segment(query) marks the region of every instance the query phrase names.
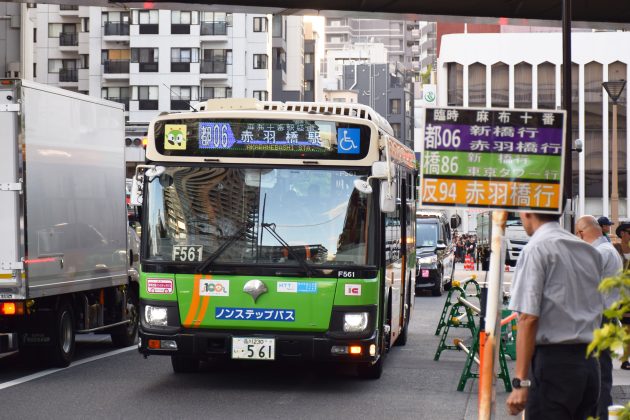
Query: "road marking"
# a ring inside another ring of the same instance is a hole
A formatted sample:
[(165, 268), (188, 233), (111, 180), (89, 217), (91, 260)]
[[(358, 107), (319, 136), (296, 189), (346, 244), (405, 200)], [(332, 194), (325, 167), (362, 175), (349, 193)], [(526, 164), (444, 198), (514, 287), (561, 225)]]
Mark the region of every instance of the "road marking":
[(135, 345), (119, 349), (73, 362), (67, 368), (55, 368), (49, 369), (33, 374), (22, 377), (8, 382), (0, 383), (0, 390), (15, 386), (27, 382), (75, 367), (101, 359), (137, 349), (136, 345)]

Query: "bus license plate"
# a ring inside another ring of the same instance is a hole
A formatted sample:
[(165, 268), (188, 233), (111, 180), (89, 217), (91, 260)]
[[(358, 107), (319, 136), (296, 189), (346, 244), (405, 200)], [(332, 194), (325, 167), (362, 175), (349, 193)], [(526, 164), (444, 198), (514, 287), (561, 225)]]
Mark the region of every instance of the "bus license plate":
[(427, 269), (422, 269), (422, 277), (424, 278), (429, 277), (429, 270)]
[(232, 359), (264, 360), (275, 360), (275, 338), (241, 337), (232, 337)]

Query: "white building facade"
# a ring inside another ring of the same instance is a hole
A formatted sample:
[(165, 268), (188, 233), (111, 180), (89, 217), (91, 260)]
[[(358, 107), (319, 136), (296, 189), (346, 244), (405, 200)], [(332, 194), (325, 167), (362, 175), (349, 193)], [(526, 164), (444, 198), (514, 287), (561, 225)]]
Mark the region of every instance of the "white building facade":
[[(561, 105), (562, 71), (562, 44), (561, 33), (446, 34), (442, 40), (437, 72), (438, 86), (438, 106), (495, 107), (539, 109), (559, 109)], [(578, 215), (589, 214), (610, 216), (612, 113), (612, 105), (601, 83), (612, 80), (629, 79), (630, 49), (619, 47), (630, 43), (630, 33), (618, 32), (581, 32), (572, 34), (572, 138), (584, 140), (583, 153), (573, 153), (573, 190), (576, 197), (576, 211)], [(630, 164), (628, 149), (630, 122), (627, 107), (628, 96), (626, 87), (618, 102), (618, 122), (619, 212), (620, 218), (627, 218), (630, 207), (630, 179), (627, 175)]]

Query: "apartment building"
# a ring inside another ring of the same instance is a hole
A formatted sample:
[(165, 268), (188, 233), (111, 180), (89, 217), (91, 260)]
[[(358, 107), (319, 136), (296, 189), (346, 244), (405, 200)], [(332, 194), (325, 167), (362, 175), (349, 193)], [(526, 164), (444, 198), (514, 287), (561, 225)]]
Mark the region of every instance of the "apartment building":
[[(561, 32), (549, 33), (513, 33), (448, 35), (442, 38), (438, 67), (438, 106), (534, 108), (538, 109), (559, 109), (561, 105), (562, 73), (562, 51)], [(573, 153), (573, 190), (577, 198), (577, 214), (610, 215), (610, 197), (612, 173), (612, 106), (602, 82), (630, 78), (630, 50), (617, 47), (630, 42), (630, 32), (581, 32), (572, 34), (572, 126), (569, 132), (572, 139), (582, 139), (584, 143), (583, 153)], [(628, 111), (627, 86), (618, 100), (618, 134), (619, 214), (621, 218), (630, 217), (630, 178), (627, 173), (630, 166), (629, 144), (630, 134), (630, 115)]]

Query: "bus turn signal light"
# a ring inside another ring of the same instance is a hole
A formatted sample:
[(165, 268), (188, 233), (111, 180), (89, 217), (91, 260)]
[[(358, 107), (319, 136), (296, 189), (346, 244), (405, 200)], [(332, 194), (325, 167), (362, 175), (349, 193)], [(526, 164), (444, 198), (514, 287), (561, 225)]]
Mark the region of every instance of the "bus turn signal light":
[(361, 346), (350, 346), (349, 351), (350, 349), (350, 354), (355, 355), (359, 355), (362, 353), (362, 349)]
[(21, 302), (2, 302), (0, 305), (0, 315), (24, 315), (24, 304)]

